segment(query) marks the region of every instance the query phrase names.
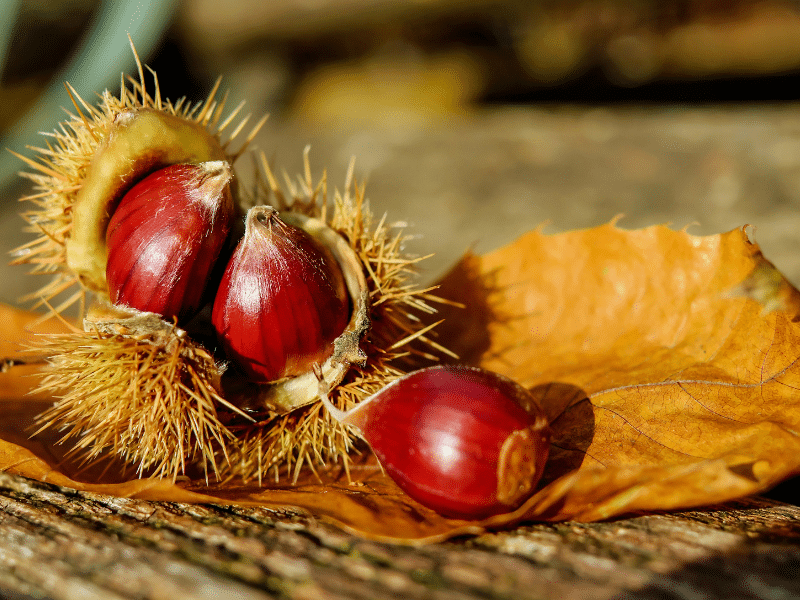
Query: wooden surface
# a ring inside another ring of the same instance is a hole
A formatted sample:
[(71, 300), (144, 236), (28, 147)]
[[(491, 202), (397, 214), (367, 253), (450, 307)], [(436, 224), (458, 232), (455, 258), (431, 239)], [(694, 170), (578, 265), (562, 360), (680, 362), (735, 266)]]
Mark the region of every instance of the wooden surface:
[(356, 538), (302, 515), (247, 508), (144, 502), (76, 492), (0, 473), (0, 597), (70, 599), (157, 598), (182, 599), (207, 598), (376, 599), (402, 597), (453, 600), (472, 598), (555, 599), (658, 598), (693, 599), (714, 598), (780, 599), (800, 596), (800, 508), (757, 498), (709, 509), (666, 515), (649, 515), (602, 523), (527, 524), (514, 529), (417, 548), (387, 545)]

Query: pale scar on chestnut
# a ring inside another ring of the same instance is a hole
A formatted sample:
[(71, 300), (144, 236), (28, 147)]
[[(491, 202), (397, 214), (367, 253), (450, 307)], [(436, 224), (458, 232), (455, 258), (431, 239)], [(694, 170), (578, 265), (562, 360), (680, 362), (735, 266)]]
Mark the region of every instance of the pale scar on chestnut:
[(527, 497), (538, 479), (537, 474), (537, 464), (539, 449), (535, 439), (536, 433), (530, 429), (523, 429), (512, 432), (506, 439), (501, 449), (497, 469), (497, 491), (496, 495), (499, 502), (509, 506), (517, 506), (522, 499)]

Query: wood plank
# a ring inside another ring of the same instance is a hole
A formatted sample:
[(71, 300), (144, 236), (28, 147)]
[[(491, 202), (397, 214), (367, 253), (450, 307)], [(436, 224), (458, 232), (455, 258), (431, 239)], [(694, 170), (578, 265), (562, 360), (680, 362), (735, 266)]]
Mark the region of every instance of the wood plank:
[(514, 529), (417, 548), (384, 544), (356, 538), (301, 514), (231, 506), (147, 502), (78, 492), (0, 473), (0, 591), (62, 599), (105, 598), (249, 598), (336, 599), (428, 598), (451, 600), (471, 598), (562, 599), (738, 597), (767, 599), (800, 593), (800, 508), (759, 497), (712, 508), (667, 515), (645, 515), (603, 523), (527, 524)]

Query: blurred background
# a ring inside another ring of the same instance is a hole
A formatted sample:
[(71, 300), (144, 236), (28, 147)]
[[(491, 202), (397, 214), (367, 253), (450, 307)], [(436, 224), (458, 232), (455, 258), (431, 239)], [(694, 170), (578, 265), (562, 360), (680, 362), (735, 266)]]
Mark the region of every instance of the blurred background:
[[(43, 143), (37, 131), (53, 131), (70, 102), (62, 83), (66, 79), (90, 102), (102, 88), (118, 91), (121, 72), (134, 73), (128, 33), (145, 62), (158, 71), (162, 96), (202, 100), (220, 74), (234, 106), (242, 99), (253, 116), (272, 115), (254, 144), (280, 169), (298, 173), (307, 143), (316, 175), (327, 169), (330, 184), (341, 186), (350, 158), (356, 156), (356, 176), (365, 180), (373, 209), (412, 226), (411, 252), (436, 255), (423, 263), (422, 276), (431, 281), (469, 248), (486, 252), (545, 222), (549, 232), (598, 225), (622, 213), (621, 227), (637, 227), (666, 222), (699, 234), (721, 232), (749, 223), (764, 251), (796, 284), (800, 282), (800, 31), (800, 2), (785, 0), (563, 0), (239, 0), (0, 0), (0, 134), (3, 146), (31, 156), (25, 145)], [(9, 249), (20, 239), (17, 198), (27, 189), (16, 173), (25, 167), (19, 159), (4, 151), (0, 158), (1, 234)], [(12, 302), (35, 283), (18, 266), (4, 271), (0, 301)], [(251, 178), (253, 167), (246, 157), (237, 166), (241, 179)]]
[[(435, 253), (421, 268), (422, 279), (433, 281), (467, 249), (486, 252), (545, 222), (549, 233), (598, 225), (622, 214), (621, 226), (631, 228), (663, 223), (707, 235), (749, 224), (766, 255), (797, 285), (800, 273), (800, 2), (789, 0), (563, 0), (239, 0), (0, 0), (0, 134), (2, 146), (32, 156), (25, 146), (43, 144), (39, 131), (53, 131), (70, 102), (62, 84), (67, 79), (87, 101), (106, 88), (118, 92), (120, 73), (135, 72), (127, 37), (130, 33), (143, 60), (158, 72), (162, 96), (202, 101), (220, 74), (234, 106), (243, 99), (254, 116), (272, 115), (255, 142), (279, 171), (299, 172), (307, 143), (316, 175), (327, 169), (330, 186), (341, 186), (351, 157), (356, 157), (356, 176), (365, 180), (373, 211), (408, 223), (415, 236), (407, 249), (419, 255)], [(29, 188), (15, 173), (25, 166), (9, 152), (0, 155), (0, 235), (7, 250), (24, 241), (17, 198)], [(42, 285), (19, 267), (1, 266), (0, 301), (11, 302)], [(240, 178), (251, 182), (253, 166), (246, 159), (237, 165)], [(776, 491), (777, 497), (796, 501), (787, 483)]]

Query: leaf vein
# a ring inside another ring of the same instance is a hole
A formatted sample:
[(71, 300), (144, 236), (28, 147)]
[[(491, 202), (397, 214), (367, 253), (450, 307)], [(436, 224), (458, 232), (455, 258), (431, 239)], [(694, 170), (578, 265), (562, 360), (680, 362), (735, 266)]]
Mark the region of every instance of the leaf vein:
[(666, 449), (690, 458), (697, 459), (705, 459), (708, 457), (698, 456), (694, 455), (669, 446), (659, 441), (646, 433), (637, 427), (620, 413), (608, 407), (597, 406), (597, 408), (607, 411), (621, 419), (626, 424), (639, 434), (639, 436), (643, 437), (649, 440), (653, 443)]

